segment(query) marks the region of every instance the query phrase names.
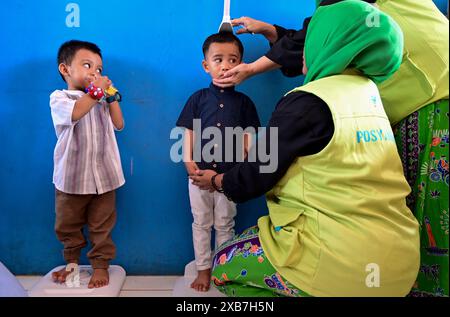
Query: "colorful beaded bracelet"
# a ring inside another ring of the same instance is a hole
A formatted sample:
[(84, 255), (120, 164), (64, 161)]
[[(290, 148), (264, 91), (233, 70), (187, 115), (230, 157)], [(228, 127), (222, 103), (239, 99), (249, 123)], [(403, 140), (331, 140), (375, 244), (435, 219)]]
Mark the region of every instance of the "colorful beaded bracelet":
[(89, 94), (93, 99), (100, 100), (105, 96), (105, 93), (103, 89), (99, 87), (97, 87), (92, 84), (90, 84), (85, 90), (87, 94)]

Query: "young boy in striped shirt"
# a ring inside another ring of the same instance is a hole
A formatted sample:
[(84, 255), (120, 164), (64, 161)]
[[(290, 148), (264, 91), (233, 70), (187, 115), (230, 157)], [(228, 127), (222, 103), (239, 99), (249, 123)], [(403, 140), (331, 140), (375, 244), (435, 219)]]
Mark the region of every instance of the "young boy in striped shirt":
[[(67, 263), (78, 263), (81, 249), (87, 245), (82, 229), (87, 224), (92, 248), (87, 255), (94, 270), (88, 285), (89, 289), (106, 286), (109, 281), (108, 269), (110, 260), (115, 257), (115, 246), (111, 238), (111, 233), (116, 221), (115, 190), (125, 182), (121, 165), (120, 156), (114, 132), (123, 129), (124, 123), (120, 105), (120, 94), (108, 95), (107, 91), (112, 85), (108, 77), (102, 75), (102, 57), (100, 49), (94, 43), (72, 40), (63, 44), (58, 50), (58, 69), (62, 78), (67, 84), (67, 89), (54, 91), (50, 96), (51, 115), (58, 140), (54, 152), (54, 166), (53, 181), (56, 190), (55, 204), (56, 214), (55, 229), (57, 237), (64, 245), (64, 258)], [(69, 272), (64, 269), (53, 273), (53, 281), (60, 283), (64, 283)]]

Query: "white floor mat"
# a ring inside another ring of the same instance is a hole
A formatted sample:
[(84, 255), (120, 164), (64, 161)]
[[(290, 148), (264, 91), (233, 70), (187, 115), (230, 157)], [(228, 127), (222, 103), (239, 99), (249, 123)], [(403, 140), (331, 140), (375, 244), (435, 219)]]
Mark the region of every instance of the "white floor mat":
[(199, 292), (191, 288), (190, 286), (193, 281), (197, 276), (197, 272), (194, 260), (185, 266), (185, 271), (183, 277), (177, 279), (174, 286), (172, 296), (177, 297), (225, 297), (225, 295), (221, 293), (213, 286), (211, 286), (208, 292)]
[(79, 265), (80, 274), (79, 287), (69, 287), (65, 284), (54, 283), (51, 276), (54, 271), (59, 271), (66, 266), (58, 266), (45, 275), (29, 292), (29, 296), (36, 297), (118, 297), (125, 279), (126, 273), (122, 267), (115, 265), (111, 265), (108, 270), (109, 272), (109, 285), (99, 288), (95, 288), (89, 289), (88, 286), (89, 281), (92, 274), (92, 269), (90, 265)]

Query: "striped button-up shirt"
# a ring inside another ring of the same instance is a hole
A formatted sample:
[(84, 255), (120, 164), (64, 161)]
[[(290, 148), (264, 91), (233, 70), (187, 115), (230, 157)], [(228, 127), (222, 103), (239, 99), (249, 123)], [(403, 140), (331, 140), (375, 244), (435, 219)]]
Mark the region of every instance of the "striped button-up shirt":
[(58, 190), (71, 194), (101, 194), (115, 189), (125, 184), (121, 163), (120, 156), (114, 132), (114, 127), (110, 116), (108, 104), (104, 102), (96, 104), (87, 114), (77, 121), (72, 121), (72, 113), (76, 100), (83, 96), (84, 92), (76, 90), (56, 90), (50, 96), (50, 105), (53, 122), (58, 140), (54, 152), (54, 165), (53, 182)]

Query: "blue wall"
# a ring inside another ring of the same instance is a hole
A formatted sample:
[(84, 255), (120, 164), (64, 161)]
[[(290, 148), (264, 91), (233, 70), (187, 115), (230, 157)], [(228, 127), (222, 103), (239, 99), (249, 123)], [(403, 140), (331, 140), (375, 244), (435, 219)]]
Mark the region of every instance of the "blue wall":
[[(8, 8), (0, 11), (0, 26), (2, 42), (0, 69), (0, 260), (16, 274), (42, 274), (62, 263), (61, 246), (54, 235), (54, 188), (52, 184), (53, 151), (56, 140), (48, 103), (52, 90), (65, 88), (57, 72), (55, 57), (59, 45), (69, 39), (82, 39), (97, 43), (103, 49), (105, 72), (122, 92), (124, 99), (122, 106), (126, 122), (126, 129), (117, 135), (127, 185), (117, 191), (118, 222), (113, 235), (118, 248), (117, 259), (113, 262), (123, 266), (129, 274), (181, 274), (185, 264), (193, 258), (191, 239), (191, 219), (184, 166), (170, 161), (169, 152), (174, 141), (168, 138), (185, 101), (194, 91), (209, 84), (210, 79), (201, 68), (201, 46), (205, 38), (216, 31), (221, 20), (222, 0), (168, 1), (129, 0), (129, 6), (118, 0), (76, 1), (80, 8), (80, 27), (66, 27), (66, 6), (70, 1), (9, 1)], [(231, 11), (233, 16), (247, 15), (291, 28), (298, 28), (305, 17), (313, 13), (313, 1), (233, 0)], [(238, 88), (250, 96), (257, 106), (262, 122), (266, 124), (278, 98), (288, 90), (300, 84), (302, 79), (286, 79), (278, 71), (252, 78)], [(263, 198), (238, 206), (237, 231), (254, 224), (257, 218), (267, 212)], [(267, 42), (260, 36), (243, 35), (242, 39), (246, 48), (245, 61), (253, 61), (267, 50)], [(439, 1), (443, 10), (447, 6), (443, 1)]]
[[(54, 188), (52, 184), (53, 152), (56, 139), (50, 115), (49, 96), (53, 90), (65, 87), (57, 71), (55, 56), (60, 43), (74, 38), (96, 42), (103, 51), (105, 72), (122, 92), (124, 99), (122, 105), (127, 129), (117, 134), (126, 181), (126, 185), (117, 191), (118, 221), (113, 236), (118, 248), (116, 263), (122, 264), (129, 274), (181, 274), (185, 264), (193, 258), (191, 239), (191, 218), (184, 165), (171, 162), (169, 155), (170, 148), (175, 141), (168, 138), (186, 99), (195, 91), (208, 85), (211, 79), (201, 68), (202, 53), (200, 48), (206, 36), (217, 31), (222, 17), (222, 0), (168, 1), (129, 1), (127, 6), (124, 1), (76, 1), (80, 9), (80, 28), (66, 27), (66, 6), (70, 1), (48, 1), (12, 1), (0, 15), (3, 48), (0, 52), (0, 146), (0, 260), (16, 274), (44, 273), (53, 267), (62, 263), (61, 246), (54, 235)], [(232, 1), (232, 16), (249, 15), (275, 23), (279, 21), (288, 27), (299, 27), (303, 19), (313, 11), (313, 3), (299, 5), (299, 0), (283, 0), (282, 4), (269, 0)], [(299, 84), (299, 79), (285, 79), (277, 71), (250, 80), (238, 88), (255, 100), (262, 122), (266, 123), (277, 100), (283, 93)], [(237, 221), (238, 230), (254, 224), (259, 216), (266, 212), (265, 200), (259, 199), (240, 206)], [(253, 61), (268, 49), (266, 41), (260, 36), (243, 35), (242, 39), (246, 48), (245, 61)], [(298, 7), (298, 12), (292, 15), (292, 7)]]

